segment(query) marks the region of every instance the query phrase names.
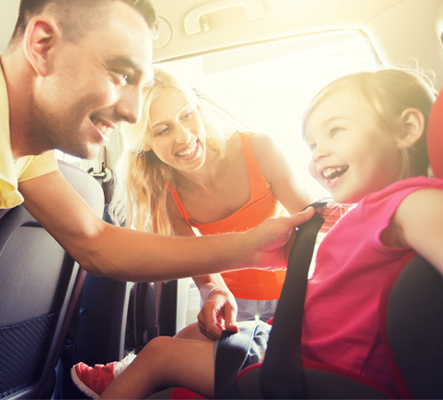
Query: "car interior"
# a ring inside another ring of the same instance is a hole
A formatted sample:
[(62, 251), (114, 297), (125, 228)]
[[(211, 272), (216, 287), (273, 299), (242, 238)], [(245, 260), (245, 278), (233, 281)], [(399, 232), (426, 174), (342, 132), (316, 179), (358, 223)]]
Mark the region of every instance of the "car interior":
[[(298, 179), (317, 201), (329, 195), (310, 175), (307, 168), (310, 152), (302, 138), (301, 123), (304, 110), (316, 92), (335, 78), (354, 72), (390, 67), (418, 68), (426, 72), (438, 91), (443, 88), (443, 0), (151, 0), (159, 18), (159, 31), (154, 43), (154, 63), (191, 84), (202, 99), (218, 112), (234, 120), (244, 129), (272, 136), (283, 151)], [(70, 367), (80, 361), (90, 365), (107, 363), (137, 352), (153, 338), (160, 335), (172, 336), (196, 319), (201, 306), (200, 293), (191, 278), (162, 282), (123, 282), (87, 273), (56, 242), (23, 207), (19, 206), (0, 215), (0, 399), (62, 399), (87, 398), (71, 382)], [(386, 341), (395, 363), (402, 398), (443, 398), (443, 346), (440, 339), (443, 332), (443, 279), (427, 261), (414, 259), (415, 266), (405, 268), (401, 276), (395, 278), (384, 303)], [(243, 398), (386, 398), (386, 394), (369, 383), (342, 373), (330, 366), (303, 365), (298, 357), (294, 366), (286, 360), (268, 358), (263, 365), (242, 374), (237, 383)], [(97, 214), (112, 223), (106, 211), (113, 195), (113, 172), (122, 149), (122, 134), (116, 130), (95, 160), (83, 160), (57, 151), (60, 171)], [(2, 0), (0, 4), (0, 54), (6, 49), (18, 14), (19, 0)], [(439, 169), (443, 133), (438, 130), (441, 106), (436, 103), (433, 129), (429, 139), (436, 155), (432, 161)], [(277, 342), (294, 333), (282, 328)], [(172, 388), (152, 398), (170, 398)], [(192, 398), (193, 394), (179, 392), (176, 398)], [(300, 317), (293, 328), (297, 332), (302, 322)], [(284, 374), (288, 366), (299, 373)], [(290, 392), (280, 392), (279, 388), (288, 386)], [(298, 281), (306, 283), (306, 272)], [(294, 315), (292, 309), (281, 311)]]

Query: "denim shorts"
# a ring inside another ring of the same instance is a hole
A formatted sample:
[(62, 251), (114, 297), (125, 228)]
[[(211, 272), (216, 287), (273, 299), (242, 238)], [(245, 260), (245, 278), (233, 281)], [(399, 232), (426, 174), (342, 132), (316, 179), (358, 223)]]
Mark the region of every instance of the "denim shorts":
[[(268, 341), (272, 326), (262, 321), (257, 321), (258, 325), (253, 339), (249, 348), (247, 356), (242, 368), (243, 369), (249, 366), (263, 361), (267, 346)], [(217, 339), (214, 343), (214, 361), (216, 358), (217, 350), (219, 342)], [(243, 322), (239, 322), (238, 325), (240, 326)]]

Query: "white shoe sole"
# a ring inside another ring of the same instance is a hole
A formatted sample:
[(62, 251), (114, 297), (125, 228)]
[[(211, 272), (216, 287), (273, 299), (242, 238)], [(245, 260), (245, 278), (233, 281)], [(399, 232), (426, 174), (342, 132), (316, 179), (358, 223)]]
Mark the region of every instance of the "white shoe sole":
[(89, 397), (97, 400), (100, 396), (88, 387), (80, 380), (75, 371), (75, 367), (74, 365), (71, 369), (71, 377), (73, 381), (79, 390)]

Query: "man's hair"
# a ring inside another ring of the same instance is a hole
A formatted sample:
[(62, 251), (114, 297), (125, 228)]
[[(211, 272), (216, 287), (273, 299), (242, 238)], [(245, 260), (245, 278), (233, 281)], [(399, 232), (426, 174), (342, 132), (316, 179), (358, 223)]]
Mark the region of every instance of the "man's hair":
[(31, 18), (44, 12), (50, 13), (56, 16), (60, 23), (67, 40), (75, 42), (82, 38), (84, 34), (93, 29), (99, 19), (106, 17), (106, 11), (115, 1), (121, 1), (127, 4), (137, 11), (145, 20), (150, 30), (155, 34), (157, 30), (157, 20), (156, 13), (150, 0), (20, 0), (19, 14), (15, 28), (10, 41), (10, 47), (22, 39), (27, 26)]

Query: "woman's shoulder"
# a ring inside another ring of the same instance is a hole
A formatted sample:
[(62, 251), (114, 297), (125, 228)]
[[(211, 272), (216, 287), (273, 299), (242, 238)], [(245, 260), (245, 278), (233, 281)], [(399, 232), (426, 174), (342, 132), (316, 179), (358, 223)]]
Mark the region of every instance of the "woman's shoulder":
[(242, 151), (242, 137), (246, 134), (243, 132), (239, 132), (237, 131), (232, 134), (228, 137), (226, 142), (227, 154), (231, 156), (236, 155)]
[(264, 163), (267, 160), (272, 160), (272, 154), (277, 154), (278, 152), (276, 143), (269, 135), (260, 133), (250, 132), (236, 132), (230, 136), (227, 141), (227, 155), (228, 153), (231, 159), (242, 155), (245, 151), (248, 152), (248, 145), (252, 149), (253, 153), (260, 164)]
[(227, 141), (227, 147), (228, 153), (233, 157), (243, 153), (247, 148), (248, 146), (252, 147), (253, 152), (258, 160), (265, 158), (274, 151), (275, 141), (268, 135), (259, 133), (251, 132), (236, 132), (230, 136)]
[(273, 152), (276, 145), (274, 140), (269, 135), (261, 133), (249, 132), (237, 132), (236, 137), (237, 135), (240, 144), (241, 137), (249, 139), (251, 145), (255, 155), (256, 155), (257, 159), (264, 157), (271, 152)]
[(261, 164), (262, 169), (266, 169), (267, 167), (272, 168), (275, 163), (277, 159), (281, 159), (281, 152), (277, 144), (274, 139), (270, 136), (266, 134), (260, 133), (251, 133), (251, 143), (253, 151), (257, 160)]
[(249, 133), (245, 133), (250, 135), (252, 144), (257, 147), (262, 147), (271, 145), (275, 145), (275, 142), (272, 137), (266, 134), (262, 133), (248, 132)]

